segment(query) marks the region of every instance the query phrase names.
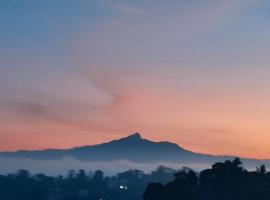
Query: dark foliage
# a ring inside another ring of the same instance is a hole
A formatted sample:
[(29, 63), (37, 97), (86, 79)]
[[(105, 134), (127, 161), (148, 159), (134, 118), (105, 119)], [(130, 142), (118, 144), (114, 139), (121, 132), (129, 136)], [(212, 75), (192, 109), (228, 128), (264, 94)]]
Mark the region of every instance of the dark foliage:
[(87, 172), (83, 170), (76, 171), (70, 170), (66, 176), (52, 177), (41, 174), (31, 175), (29, 171), (25, 170), (19, 170), (16, 174), (0, 175), (0, 200), (90, 200), (139, 200), (143, 198), (145, 200), (258, 200), (270, 200), (270, 173), (267, 172), (265, 166), (258, 167), (256, 171), (250, 172), (242, 168), (240, 159), (235, 159), (232, 161), (226, 161), (223, 163), (217, 163), (213, 165), (211, 169), (207, 169), (198, 174), (188, 168), (184, 168), (177, 172), (165, 167), (161, 167), (150, 174), (146, 174), (139, 170), (130, 170), (111, 177), (105, 177), (102, 171), (99, 170), (93, 173)]
[(160, 183), (149, 183), (143, 196), (144, 200), (270, 200), (270, 173), (267, 173), (264, 165), (258, 168), (256, 172), (249, 172), (242, 167), (241, 161), (237, 158), (232, 161), (226, 161), (223, 163), (217, 163), (213, 165), (211, 169), (207, 169), (198, 174), (189, 169), (180, 170), (179, 172), (175, 174), (175, 180), (164, 185)]
[(138, 200), (142, 199), (142, 195), (147, 185), (151, 182), (161, 182), (164, 184), (172, 180), (175, 172), (171, 169), (164, 167), (159, 167), (158, 169), (150, 174), (146, 174), (138, 170), (130, 170), (111, 177), (105, 177), (102, 171), (99, 170), (93, 173), (82, 170), (76, 171), (70, 170), (66, 176), (52, 177), (40, 174), (31, 175), (29, 171), (25, 170), (19, 170), (16, 174), (0, 175), (0, 200), (90, 200)]

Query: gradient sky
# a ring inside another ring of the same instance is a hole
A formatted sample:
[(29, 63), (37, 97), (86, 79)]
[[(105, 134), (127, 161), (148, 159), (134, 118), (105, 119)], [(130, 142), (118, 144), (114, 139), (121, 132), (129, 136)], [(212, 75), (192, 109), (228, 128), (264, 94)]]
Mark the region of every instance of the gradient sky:
[(269, 0), (139, 0), (135, 1), (127, 0), (0, 0), (0, 150), (59, 148), (98, 143), (121, 137), (138, 131), (146, 138), (157, 141), (166, 140), (177, 143), (183, 147), (196, 152), (234, 155), (261, 158), (270, 158), (270, 13), (270, 4)]

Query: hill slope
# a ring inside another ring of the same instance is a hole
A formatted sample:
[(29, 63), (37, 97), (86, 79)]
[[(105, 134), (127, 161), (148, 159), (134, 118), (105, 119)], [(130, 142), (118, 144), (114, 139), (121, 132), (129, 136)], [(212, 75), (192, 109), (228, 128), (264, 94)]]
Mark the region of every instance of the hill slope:
[[(155, 142), (142, 138), (138, 132), (127, 137), (111, 141), (111, 142), (94, 145), (77, 147), (63, 150), (56, 149), (52, 149), (36, 151), (28, 151), (6, 152), (1, 152), (0, 157), (9, 158), (24, 158), (36, 160), (58, 160), (67, 157), (72, 157), (81, 161), (90, 161), (94, 162), (99, 161), (106, 161), (125, 160), (138, 163), (159, 163), (163, 162), (184, 163), (186, 164), (191, 163), (211, 163), (234, 158), (230, 156), (218, 156), (195, 153), (184, 149), (176, 144), (168, 142)], [(261, 162), (267, 163), (268, 161), (261, 161), (254, 159), (242, 159), (247, 166), (258, 166)]]

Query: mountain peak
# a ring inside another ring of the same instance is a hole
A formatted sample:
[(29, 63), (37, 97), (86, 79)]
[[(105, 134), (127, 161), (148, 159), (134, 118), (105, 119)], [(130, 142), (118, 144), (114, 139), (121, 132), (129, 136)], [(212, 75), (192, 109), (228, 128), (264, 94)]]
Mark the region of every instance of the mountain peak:
[(137, 132), (135, 133), (134, 133), (128, 136), (121, 138), (117, 140), (114, 141), (123, 142), (138, 142), (143, 140), (143, 139), (139, 133)]
[(142, 139), (141, 135), (137, 132), (135, 133), (134, 133), (126, 137), (122, 138), (123, 139), (128, 140), (126, 139), (131, 140), (141, 140)]
[(145, 141), (144, 140), (138, 132), (137, 132), (135, 133), (134, 133), (125, 137), (115, 140), (114, 140), (108, 143), (126, 144), (137, 144), (139, 142)]

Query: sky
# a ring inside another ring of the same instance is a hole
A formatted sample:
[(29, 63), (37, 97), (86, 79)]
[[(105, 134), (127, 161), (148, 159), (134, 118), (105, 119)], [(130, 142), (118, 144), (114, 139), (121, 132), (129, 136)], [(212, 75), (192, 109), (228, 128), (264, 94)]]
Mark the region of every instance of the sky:
[(156, 141), (170, 141), (195, 152), (225, 155), (234, 155), (255, 158), (270, 158), (270, 66), (270, 38), (270, 2), (266, 0), (143, 0), (46, 0), (0, 0), (0, 151), (26, 149), (65, 148), (99, 143), (126, 136), (134, 132), (140, 132), (143, 137)]

